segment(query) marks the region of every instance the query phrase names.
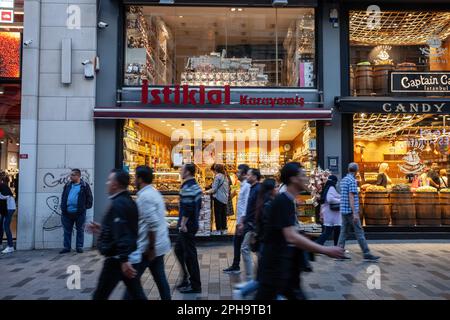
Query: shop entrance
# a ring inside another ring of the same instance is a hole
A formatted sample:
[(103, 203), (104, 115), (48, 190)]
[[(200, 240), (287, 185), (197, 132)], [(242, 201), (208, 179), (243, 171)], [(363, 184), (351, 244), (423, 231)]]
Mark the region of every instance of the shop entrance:
[[(302, 163), (309, 172), (317, 166), (316, 121), (302, 120), (268, 120), (250, 119), (246, 120), (190, 119), (125, 119), (123, 129), (123, 167), (130, 173), (133, 182), (136, 166), (147, 165), (154, 169), (154, 186), (163, 194), (166, 204), (166, 219), (171, 229), (175, 229), (178, 219), (178, 195), (181, 182), (179, 171), (183, 163), (194, 162), (197, 167), (197, 180), (204, 191), (211, 187), (214, 177), (211, 168), (213, 164), (223, 164), (232, 182), (231, 190), (233, 213), (227, 217), (228, 234), (234, 234), (236, 222), (236, 203), (239, 190), (239, 182), (236, 176), (237, 166), (244, 163), (260, 170), (263, 178), (276, 178), (280, 167), (288, 161), (297, 161)], [(204, 205), (201, 213), (199, 235), (209, 236), (215, 229), (209, 196), (204, 196)], [(305, 220), (312, 218), (313, 212), (305, 210)], [(134, 186), (130, 190), (135, 192)]]

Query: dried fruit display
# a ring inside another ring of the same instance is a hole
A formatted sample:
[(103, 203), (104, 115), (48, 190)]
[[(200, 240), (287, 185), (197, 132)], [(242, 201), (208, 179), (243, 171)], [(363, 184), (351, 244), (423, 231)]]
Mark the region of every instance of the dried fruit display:
[(381, 186), (373, 185), (371, 185), (366, 188), (366, 192), (387, 192), (387, 189), (385, 187)]
[(433, 187), (429, 186), (423, 186), (419, 187), (414, 191), (419, 192), (437, 192), (437, 189)]
[(392, 187), (392, 192), (410, 192), (411, 190), (410, 186), (406, 184), (398, 184), (393, 186)]

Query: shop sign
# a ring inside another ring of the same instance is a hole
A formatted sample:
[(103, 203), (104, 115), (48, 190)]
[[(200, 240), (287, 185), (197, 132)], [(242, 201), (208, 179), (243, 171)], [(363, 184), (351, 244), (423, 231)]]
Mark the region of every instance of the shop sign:
[(450, 92), (450, 72), (391, 72), (391, 92), (408, 92), (431, 93), (446, 93)]
[(0, 23), (13, 23), (14, 21), (14, 14), (13, 10), (8, 10), (0, 9)]
[(14, 7), (14, 0), (0, 0), (0, 8), (4, 8), (13, 9)]
[(383, 111), (387, 113), (443, 113), (443, 108), (449, 104), (445, 103), (439, 103), (435, 104), (425, 103), (395, 103), (397, 104), (389, 103), (384, 103), (382, 106)]
[(281, 105), (288, 106), (304, 106), (304, 98), (296, 96), (290, 97), (261, 97), (244, 94), (240, 95), (238, 101), (232, 101), (231, 86), (226, 86), (212, 90), (206, 90), (206, 86), (192, 87), (186, 85), (166, 86), (163, 88), (148, 89), (148, 81), (143, 81), (141, 93), (141, 102), (144, 104), (150, 104), (156, 106), (162, 105), (189, 106), (198, 106), (211, 105), (220, 106), (237, 104), (243, 106), (264, 106), (273, 107)]

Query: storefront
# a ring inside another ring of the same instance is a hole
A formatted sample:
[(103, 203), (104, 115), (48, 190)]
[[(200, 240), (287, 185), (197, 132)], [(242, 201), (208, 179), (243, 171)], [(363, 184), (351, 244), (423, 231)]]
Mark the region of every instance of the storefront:
[(342, 53), (345, 63), (343, 78), (343, 96), (336, 99), (336, 105), (347, 126), (347, 133), (343, 131), (343, 140), (349, 146), (343, 155), (349, 161), (354, 161), (360, 165), (359, 181), (361, 190), (362, 213), (367, 230), (385, 231), (389, 230), (449, 232), (449, 195), (448, 174), (450, 167), (450, 81), (450, 12), (441, 7), (404, 9), (402, 5), (380, 5), (372, 18), (363, 4), (346, 6), (343, 11), (346, 22), (341, 34), (346, 34), (347, 44), (343, 46)]
[[(183, 163), (194, 162), (198, 169), (197, 180), (205, 190), (212, 182), (211, 164), (222, 162), (234, 181), (232, 189), (238, 193), (238, 185), (234, 175), (239, 164), (244, 163), (259, 169), (264, 177), (274, 177), (284, 163), (294, 160), (302, 162), (309, 173), (324, 162), (324, 129), (331, 119), (331, 109), (325, 105), (319, 86), (317, 48), (318, 10), (314, 1), (295, 1), (287, 7), (275, 8), (271, 4), (251, 5), (243, 3), (238, 6), (222, 3), (215, 6), (161, 5), (123, 5), (123, 49), (119, 61), (124, 61), (118, 76), (120, 82), (114, 107), (98, 106), (94, 111), (99, 136), (110, 140), (114, 133), (115, 149), (114, 163), (130, 172), (132, 178), (137, 165), (150, 165), (155, 170), (155, 187), (162, 192), (166, 201), (168, 222), (171, 227), (176, 226), (178, 214), (177, 206), (180, 183), (179, 169)], [(209, 197), (205, 196), (199, 234), (208, 236), (215, 229), (209, 206)], [(308, 224), (311, 229), (316, 228), (310, 196), (302, 196), (309, 201), (300, 209), (300, 220)], [(228, 231), (233, 234), (235, 228), (235, 215), (228, 216)], [(98, 171), (99, 157), (106, 157), (102, 152), (97, 152), (96, 166)]]

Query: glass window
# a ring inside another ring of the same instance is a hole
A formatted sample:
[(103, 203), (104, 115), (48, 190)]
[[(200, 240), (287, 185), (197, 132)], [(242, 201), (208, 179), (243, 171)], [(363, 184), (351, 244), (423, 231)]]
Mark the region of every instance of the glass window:
[[(364, 11), (349, 11), (350, 29), (350, 83), (351, 95), (357, 96), (420, 95), (436, 94), (437, 87), (424, 86), (414, 89), (405, 82), (405, 88), (396, 89), (390, 86), (390, 72), (404, 73), (413, 72), (430, 73), (440, 71), (450, 71), (450, 12), (416, 11), (383, 11), (377, 16), (369, 15)], [(446, 83), (438, 83), (443, 87), (449, 86), (441, 92), (450, 92), (450, 85)], [(421, 79), (419, 74), (409, 75), (412, 79)]]
[(208, 86), (271, 87), (284, 86), (302, 88), (315, 88), (315, 31), (314, 8), (287, 8), (283, 9), (265, 8), (225, 8), (183, 7), (127, 6), (124, 86), (139, 86), (143, 79), (147, 79), (150, 85), (171, 85), (175, 84), (196, 86), (201, 85)]

